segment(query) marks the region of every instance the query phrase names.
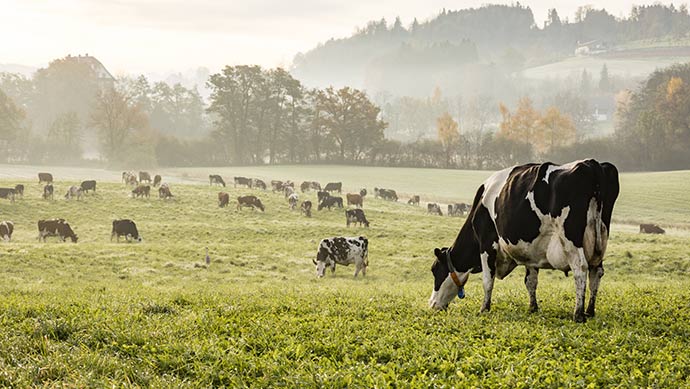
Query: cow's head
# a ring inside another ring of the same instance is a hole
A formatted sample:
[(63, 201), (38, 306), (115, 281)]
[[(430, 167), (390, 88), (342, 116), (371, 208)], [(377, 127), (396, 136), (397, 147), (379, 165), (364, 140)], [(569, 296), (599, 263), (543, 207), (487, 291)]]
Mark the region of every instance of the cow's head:
[(255, 204), (263, 213), (265, 210), (265, 208), (260, 199), (257, 198)]
[(465, 273), (454, 272), (454, 277), (452, 276), (448, 266), (448, 262), (447, 253), (449, 249), (445, 247), (441, 249), (437, 248), (434, 251), (435, 259), (431, 269), (434, 279), (434, 287), (429, 302), (430, 308), (438, 310), (446, 309), (449, 304), (465, 285), (469, 276), (469, 271)]

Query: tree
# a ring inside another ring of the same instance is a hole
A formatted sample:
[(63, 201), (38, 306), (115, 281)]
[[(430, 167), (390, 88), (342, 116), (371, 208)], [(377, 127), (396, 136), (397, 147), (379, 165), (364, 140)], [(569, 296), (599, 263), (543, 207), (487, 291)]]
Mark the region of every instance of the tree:
[(99, 130), (99, 136), (102, 147), (102, 153), (109, 162), (113, 163), (122, 162), (125, 155), (130, 154), (134, 149), (141, 150), (139, 145), (146, 145), (140, 141), (150, 141), (146, 132), (148, 128), (148, 119), (141, 109), (137, 106), (126, 96), (114, 88), (111, 88), (98, 93), (91, 116), (91, 124)]
[(599, 85), (599, 90), (602, 92), (610, 92), (612, 85), (611, 87), (611, 82), (609, 77), (608, 70), (606, 64), (603, 64), (600, 74)]
[(531, 99), (525, 96), (519, 100), (517, 109), (515, 113), (511, 113), (505, 105), (500, 104), (499, 107), (502, 117), (502, 121), (500, 124), (500, 135), (508, 139), (531, 144), (536, 141), (539, 134), (539, 125), (540, 115), (533, 107)]
[(9, 144), (16, 139), (19, 133), (23, 131), (22, 123), (25, 118), (25, 113), (21, 108), (16, 105), (12, 99), (0, 89), (0, 150), (4, 151), (3, 155), (7, 157), (7, 149)]
[(443, 148), (445, 157), (445, 164), (447, 168), (453, 165), (453, 155), (458, 145), (460, 138), (459, 125), (448, 112), (446, 112), (437, 119), (437, 130), (438, 138)]
[(48, 150), (50, 159), (58, 161), (75, 160), (80, 160), (82, 155), (81, 140), (81, 123), (78, 116), (75, 112), (67, 112), (61, 114), (52, 122), (48, 132), (48, 138), (52, 147)]
[(571, 119), (567, 115), (563, 115), (556, 107), (549, 107), (540, 119), (539, 126), (541, 127), (540, 132), (541, 136), (535, 144), (538, 152), (543, 154), (558, 147), (568, 146), (575, 142), (576, 138), (576, 129)]

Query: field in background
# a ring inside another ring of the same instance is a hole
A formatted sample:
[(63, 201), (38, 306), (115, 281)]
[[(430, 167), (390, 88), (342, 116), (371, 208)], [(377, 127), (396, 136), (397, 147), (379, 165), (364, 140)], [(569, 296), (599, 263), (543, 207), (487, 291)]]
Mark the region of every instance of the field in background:
[[(14, 241), (0, 244), (0, 321), (0, 386), (206, 386), (371, 387), (406, 386), (557, 387), (576, 386), (679, 387), (690, 384), (690, 280), (690, 249), (685, 232), (664, 236), (640, 236), (633, 227), (615, 226), (611, 236), (598, 303), (598, 316), (582, 326), (571, 321), (574, 296), (573, 278), (543, 270), (538, 291), (541, 312), (529, 315), (522, 268), (495, 284), (492, 313), (477, 316), (483, 294), (480, 276), (471, 276), (465, 300), (454, 302), (447, 312), (433, 313), (426, 308), (433, 281), (430, 272), (433, 248), (450, 245), (464, 219), (426, 215), (424, 208), (366, 198), (365, 209), (372, 228), (346, 228), (342, 210), (315, 212), (310, 220), (288, 209), (283, 195), (228, 186), (231, 198), (248, 193), (258, 194), (267, 206), (266, 213), (217, 208), (217, 187), (209, 187), (204, 179), (208, 172), (269, 178), (313, 179), (323, 181), (338, 177), (350, 188), (377, 185), (447, 197), (459, 191), (470, 198), (479, 182), (489, 173), (411, 169), (320, 167), (179, 169), (162, 172), (169, 181), (200, 185), (172, 185), (174, 201), (129, 198), (129, 188), (117, 183), (99, 183), (98, 192), (78, 202), (61, 198), (69, 181), (88, 177), (119, 179), (119, 173), (50, 169), (58, 180), (55, 202), (40, 200), (41, 188), (34, 180), (0, 179), (0, 187), (22, 182), (28, 187), (24, 198), (12, 204), (0, 199), (0, 218), (16, 222)], [(616, 212), (626, 216), (640, 208), (661, 210), (656, 218), (676, 216), (687, 215), (687, 172), (624, 175), (624, 192)], [(370, 268), (366, 278), (353, 279), (354, 268), (339, 266), (335, 274), (316, 280), (312, 261), (320, 238), (336, 235), (366, 235), (370, 241)], [(65, 217), (79, 236), (79, 243), (36, 243), (36, 220), (49, 217)], [(143, 244), (110, 243), (111, 219), (133, 218), (144, 238)], [(205, 246), (210, 249), (211, 265), (204, 265)], [(314, 192), (300, 196), (316, 201)], [(71, 179), (62, 182), (58, 172)]]
[[(360, 188), (367, 188), (372, 196), (374, 187), (390, 188), (397, 190), (401, 202), (406, 202), (413, 193), (421, 195), (423, 203), (428, 201), (444, 203), (457, 202), (471, 203), (477, 188), (492, 172), (478, 171), (408, 168), (363, 167), (320, 165), (289, 166), (227, 167), (159, 169), (150, 172), (161, 174), (165, 182), (208, 185), (208, 174), (221, 174), (232, 187), (232, 176), (243, 176), (263, 179), (268, 183), (271, 179), (292, 180), (298, 183), (305, 180), (315, 180), (324, 184), (331, 181), (343, 181), (344, 191), (359, 192)], [(625, 224), (656, 223), (666, 227), (690, 229), (690, 171), (673, 171), (675, 172), (621, 173), (621, 194), (614, 211), (614, 222)], [(39, 170), (52, 172), (58, 181), (66, 181), (59, 190), (66, 191), (67, 183), (74, 184), (84, 179), (95, 179), (102, 181), (118, 182), (121, 178), (121, 172), (98, 169), (86, 169), (63, 167), (47, 167), (0, 165), (0, 179), (33, 180)]]

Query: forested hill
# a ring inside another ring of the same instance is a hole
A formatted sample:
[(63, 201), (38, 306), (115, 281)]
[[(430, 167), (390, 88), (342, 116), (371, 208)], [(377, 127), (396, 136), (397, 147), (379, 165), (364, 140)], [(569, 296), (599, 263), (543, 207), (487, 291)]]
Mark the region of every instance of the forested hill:
[(517, 5), (492, 5), (455, 11), (443, 11), (433, 19), (420, 23), (415, 20), (410, 26), (403, 26), (398, 18), (392, 24), (384, 20), (370, 22), (350, 37), (341, 39), (331, 39), (307, 52), (298, 54), (294, 60), (292, 73), (310, 86), (346, 85), (368, 89), (373, 92), (384, 90), (396, 95), (413, 95), (428, 96), (435, 86), (444, 85), (448, 88), (486, 88), (485, 79), (496, 79), (497, 84), (492, 88), (500, 88), (500, 78), (530, 66), (539, 65), (573, 55), (579, 43), (595, 41), (597, 49), (610, 50), (619, 45), (634, 41), (649, 40), (676, 41), (690, 37), (690, 17), (685, 6), (677, 7), (658, 4), (633, 7), (629, 15), (621, 20), (603, 10), (581, 7), (572, 20), (560, 17), (556, 9), (551, 10), (547, 21), (541, 26), (537, 26), (531, 8)]

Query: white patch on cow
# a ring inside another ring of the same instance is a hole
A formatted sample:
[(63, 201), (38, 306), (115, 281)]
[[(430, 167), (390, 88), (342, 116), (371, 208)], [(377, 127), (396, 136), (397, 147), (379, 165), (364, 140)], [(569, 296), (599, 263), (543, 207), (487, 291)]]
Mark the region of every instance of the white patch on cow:
[[(344, 265), (355, 264), (355, 271), (354, 276), (356, 277), (361, 271), (363, 276), (366, 275), (366, 269), (368, 265), (368, 246), (364, 248), (364, 239), (361, 237), (346, 237), (345, 240), (348, 247), (347, 257), (343, 258), (337, 258), (334, 252), (328, 246), (326, 242), (332, 239), (324, 239), (320, 242), (318, 251), (317, 252), (316, 269), (318, 277), (323, 277), (325, 273), (326, 268), (330, 267), (334, 271), (336, 264)], [(318, 253), (323, 247), (327, 252), (326, 258), (320, 259), (318, 257)], [(359, 244), (354, 244), (355, 241)]]
[[(459, 291), (459, 289), (449, 274), (440, 286), (438, 291), (433, 290), (429, 300), (429, 304), (430, 308), (441, 310), (446, 308), (457, 295)], [(465, 273), (455, 272), (459, 279), (460, 283), (464, 286), (468, 280), (470, 272), (469, 271)]]
[(492, 277), (490, 268), (488, 264), (488, 260), (489, 254), (486, 252), (482, 252), (480, 255), (480, 259), (482, 267), (482, 273), (483, 277), (482, 279), (483, 283), (483, 287), (485, 294), (484, 302), (482, 306), (483, 311), (490, 304), (491, 298), (494, 282), (494, 277)]
[(548, 184), (550, 174), (556, 171), (573, 169), (571, 168), (575, 167), (578, 164), (584, 161), (582, 160), (578, 160), (566, 164), (560, 165), (551, 165), (548, 167), (544, 177), (542, 180)]
[(481, 202), (487, 209), (492, 219), (495, 222), (497, 215), (495, 209), (496, 200), (500, 194), (513, 168), (512, 167), (497, 172), (490, 176), (483, 184), (485, 189), (482, 198)]

